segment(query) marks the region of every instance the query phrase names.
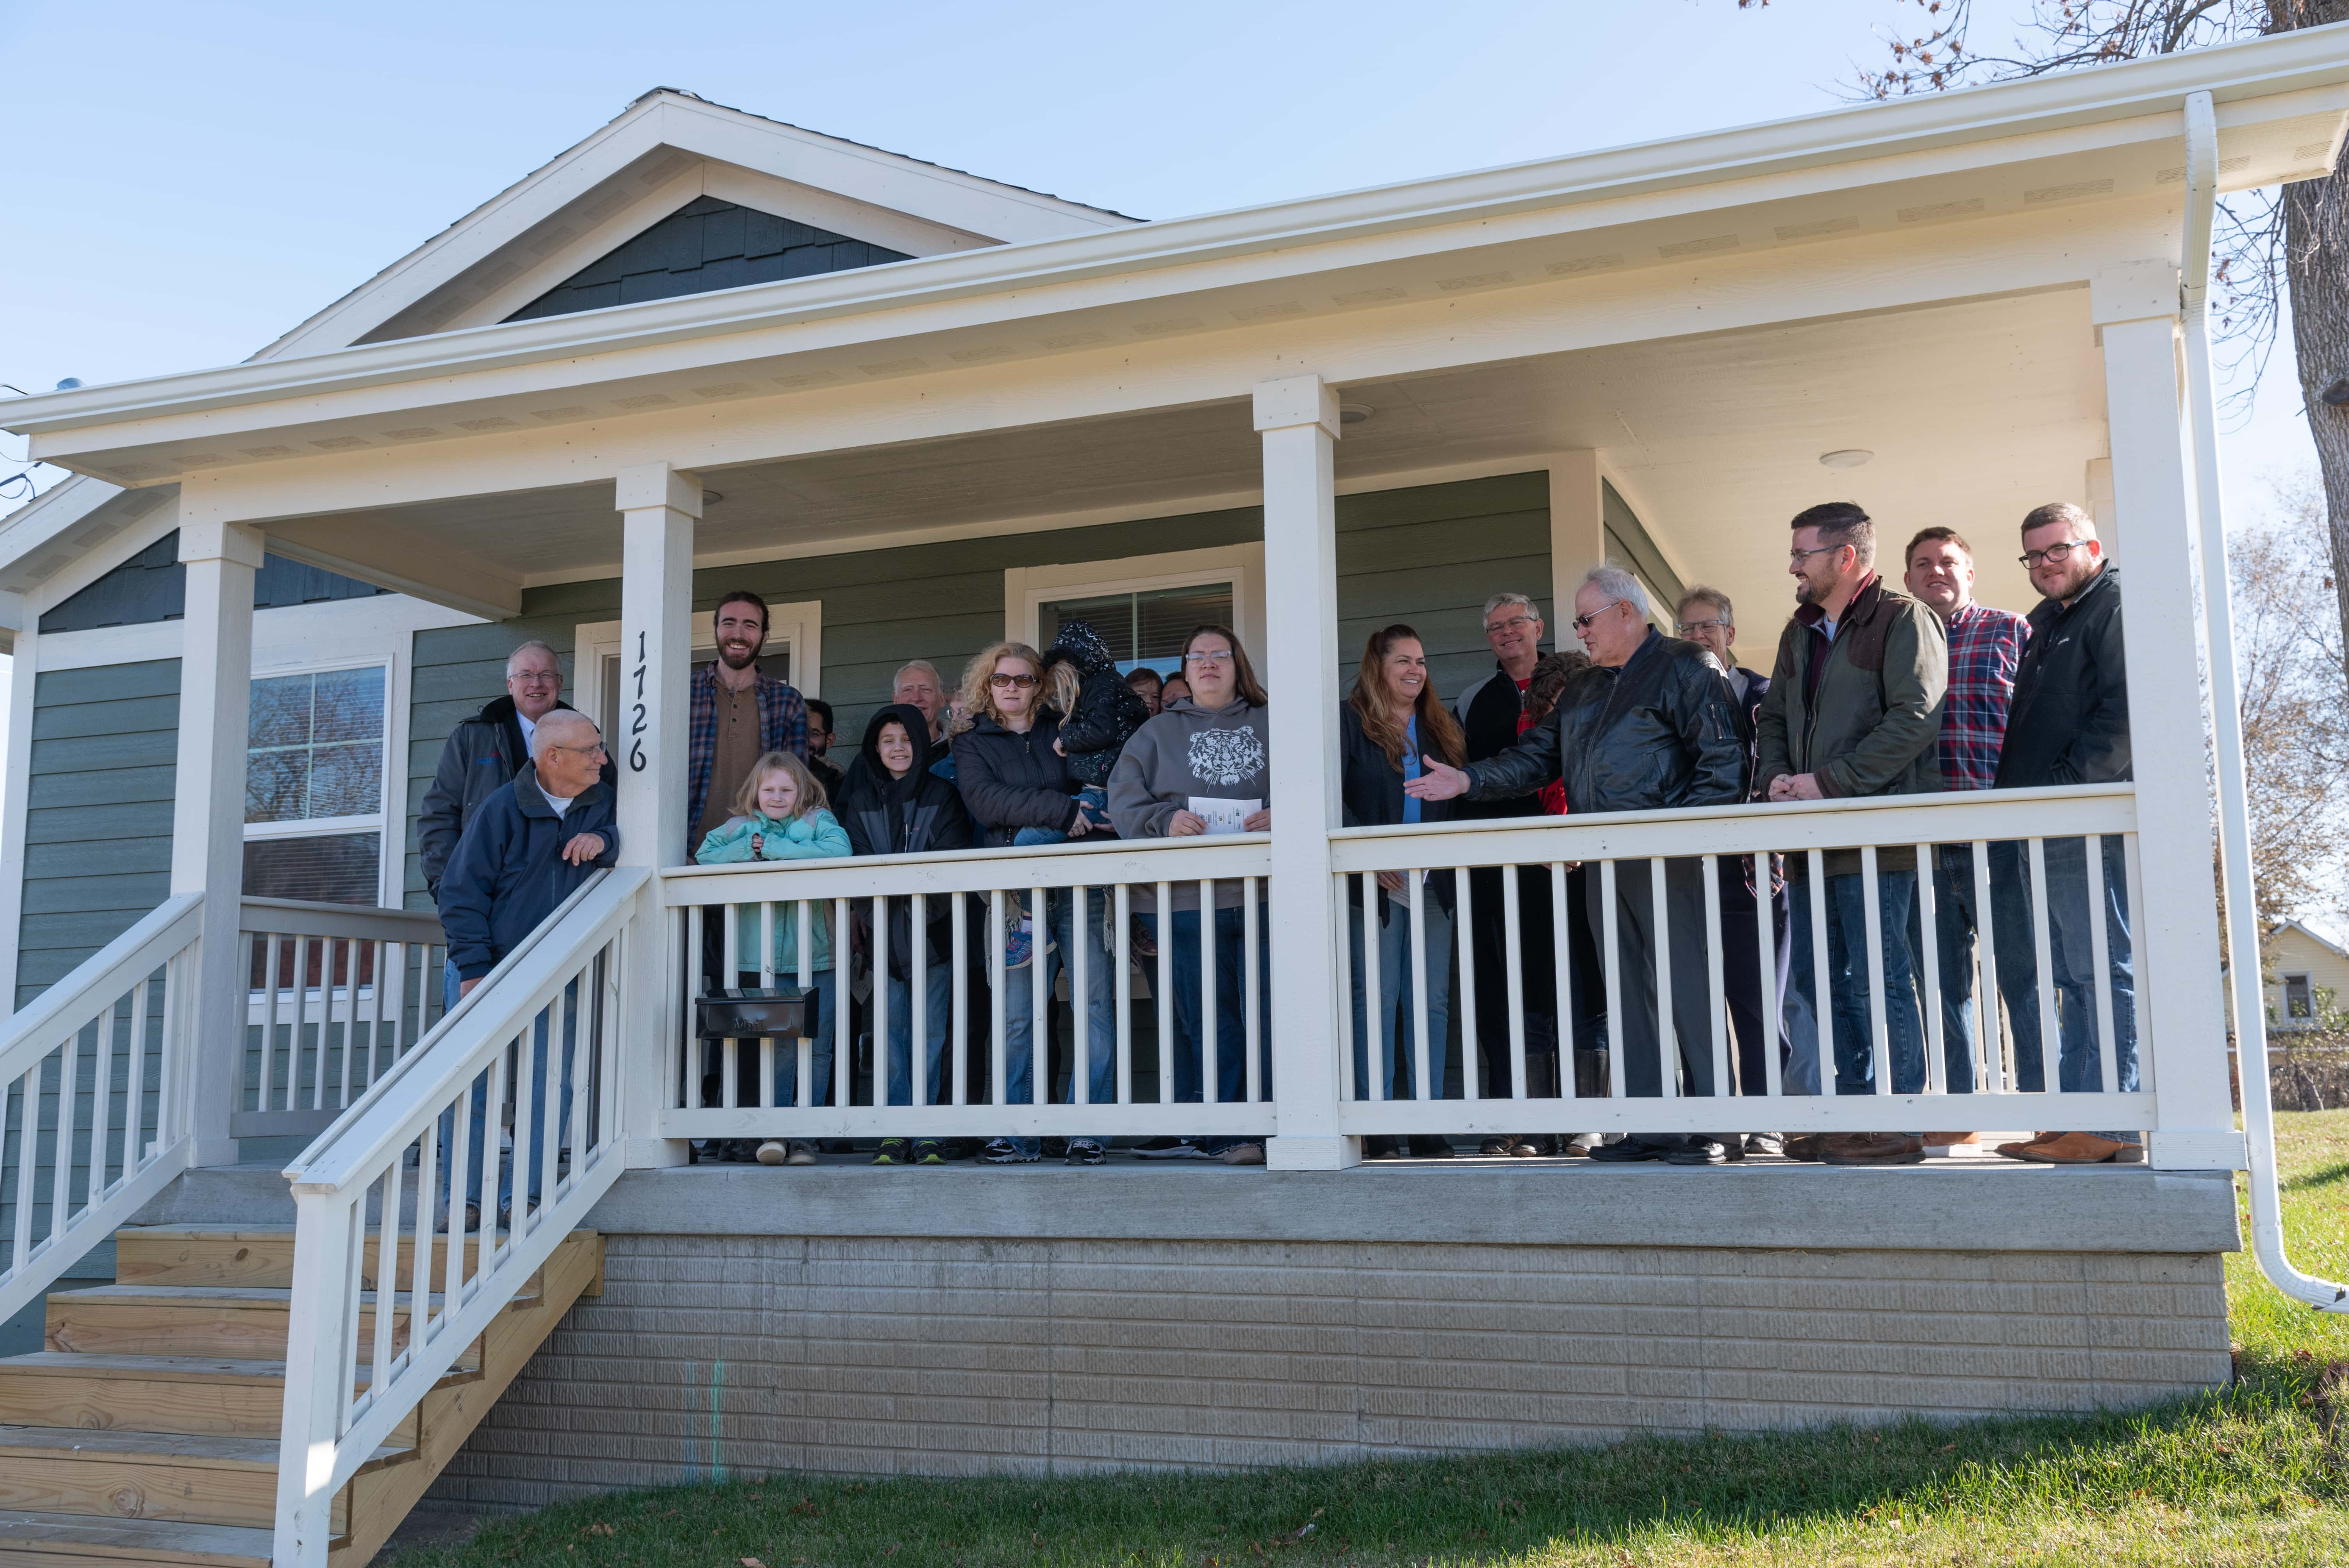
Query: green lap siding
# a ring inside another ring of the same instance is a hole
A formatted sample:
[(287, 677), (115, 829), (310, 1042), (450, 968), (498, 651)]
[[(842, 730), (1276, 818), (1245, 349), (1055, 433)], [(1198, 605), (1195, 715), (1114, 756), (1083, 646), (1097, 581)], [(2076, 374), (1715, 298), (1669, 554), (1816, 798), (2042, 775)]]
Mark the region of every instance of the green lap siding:
[[(1249, 508), (1042, 532), (996, 536), (708, 569), (694, 577), (696, 614), (706, 614), (722, 593), (744, 587), (775, 603), (819, 600), (823, 617), (823, 690), (835, 707), (843, 752), (853, 752), (868, 714), (887, 700), (892, 676), (908, 659), (928, 658), (953, 682), (966, 660), (1003, 631), (1003, 573), (1009, 568), (1115, 560), (1260, 541), (1261, 510)], [(1411, 622), (1425, 638), (1438, 687), (1447, 698), (1491, 667), (1481, 630), (1482, 603), (1495, 592), (1528, 593), (1549, 613), (1550, 562), (1546, 472), (1537, 472), (1343, 497), (1337, 500), (1340, 685), (1349, 684), (1366, 634), (1396, 619)], [(420, 802), (454, 724), (502, 693), (504, 657), (522, 640), (541, 638), (561, 653), (567, 694), (576, 689), (571, 654), (577, 624), (618, 619), (621, 585), (612, 579), (526, 590), (522, 616), (501, 623), (417, 634), (409, 762), (410, 810)], [(410, 818), (407, 837), (409, 907), (428, 908)], [(1279, 614), (1282, 596), (1275, 584), (1268, 614)]]
[(168, 893), (180, 679), (179, 660), (40, 673), (36, 681), (16, 1005), (23, 1006), (161, 903)]

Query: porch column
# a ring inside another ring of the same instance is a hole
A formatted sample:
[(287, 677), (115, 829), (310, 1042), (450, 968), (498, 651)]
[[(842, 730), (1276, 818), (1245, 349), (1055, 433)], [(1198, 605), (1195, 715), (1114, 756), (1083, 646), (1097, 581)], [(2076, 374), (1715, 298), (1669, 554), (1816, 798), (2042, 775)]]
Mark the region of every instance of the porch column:
[(1267, 1144), (1268, 1164), (1279, 1169), (1339, 1169), (1359, 1161), (1359, 1142), (1338, 1132), (1340, 1017), (1350, 1015), (1350, 1001), (1336, 993), (1336, 943), (1342, 939), (1337, 917), (1327, 831), (1340, 823), (1333, 454), (1340, 426), (1338, 397), (1319, 377), (1307, 375), (1257, 385), (1254, 418), (1263, 442), (1266, 581), (1280, 585), (1278, 607), (1267, 614), (1267, 662), (1272, 713), (1271, 1004), (1273, 1072), (1278, 1134)]
[[(685, 862), (688, 678), (693, 537), (703, 505), (698, 476), (655, 462), (628, 468), (616, 478), (616, 506), (623, 516), (622, 653), (616, 733), (606, 738), (618, 774), (619, 863), (663, 868)], [(672, 1091), (669, 1063), (679, 1016), (673, 977), (683, 970), (682, 950), (660, 905), (658, 879), (648, 885), (628, 954), (627, 1010), (622, 1037), (625, 1064), (621, 1115), (630, 1168), (680, 1165), (688, 1158), (687, 1142), (652, 1137), (657, 1109)]]
[(1552, 592), (1547, 628), (1554, 649), (1563, 650), (1580, 646), (1572, 628), (1574, 597), (1584, 573), (1606, 562), (1602, 480), (1596, 449), (1583, 449), (1558, 453), (1550, 459), (1548, 498)]
[(185, 576), (170, 892), (204, 892), (194, 1020), (193, 1163), (200, 1165), (233, 1164), (238, 1144), (230, 1132), (234, 1087), (243, 1082), (248, 979), (240, 936), (254, 578), (264, 558), (263, 535), (252, 526), (202, 516), (202, 499), (191, 484), (182, 493), (178, 548)]
[(2149, 1162), (2171, 1169), (2240, 1169), (2244, 1147), (2231, 1112), (2210, 839), (2213, 807), (2204, 767), (2207, 741), (2199, 694), (2196, 536), (2188, 431), (2180, 396), (2176, 336), (2180, 307), (2178, 268), (2171, 261), (2146, 261), (2105, 267), (2092, 280), (2090, 304), (2105, 358), (2113, 510), (2129, 541), (2127, 560), (2112, 557), (2123, 573), (2125, 651), (2129, 695), (2144, 928), (2132, 934), (2141, 1068), (2158, 1096), (2161, 1126), (2150, 1130)]

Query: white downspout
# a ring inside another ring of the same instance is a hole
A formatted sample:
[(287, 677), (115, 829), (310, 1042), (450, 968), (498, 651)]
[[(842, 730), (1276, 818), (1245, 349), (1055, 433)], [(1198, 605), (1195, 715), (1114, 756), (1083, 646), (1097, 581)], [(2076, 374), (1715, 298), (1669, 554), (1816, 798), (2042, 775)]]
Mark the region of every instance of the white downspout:
[(2217, 783), (2230, 947), (2233, 959), (2226, 976), (2233, 1005), (2246, 1133), (2253, 1250), (2263, 1273), (2281, 1290), (2321, 1311), (2349, 1312), (2349, 1288), (2298, 1272), (2284, 1252), (2266, 1048), (2258, 925), (2251, 854), (2246, 778), (2232, 634), (2230, 578), (2222, 512), (2207, 311), (2218, 166), (2217, 128), (2212, 96), (2205, 90), (2189, 95), (2185, 106), (2188, 191), (2181, 272), (2187, 389), (2195, 459), (2195, 485), (2215, 735)]

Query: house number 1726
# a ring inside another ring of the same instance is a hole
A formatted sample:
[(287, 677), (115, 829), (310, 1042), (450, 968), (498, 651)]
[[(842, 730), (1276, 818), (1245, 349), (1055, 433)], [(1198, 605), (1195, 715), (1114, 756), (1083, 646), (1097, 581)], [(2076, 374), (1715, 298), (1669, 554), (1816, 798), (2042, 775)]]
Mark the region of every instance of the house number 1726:
[(647, 675), (647, 632), (639, 630), (637, 656), (633, 668), (634, 699), (631, 710), (630, 740), (627, 757), (629, 770), (641, 773), (647, 766), (641, 738), (648, 727), (647, 708), (644, 699)]

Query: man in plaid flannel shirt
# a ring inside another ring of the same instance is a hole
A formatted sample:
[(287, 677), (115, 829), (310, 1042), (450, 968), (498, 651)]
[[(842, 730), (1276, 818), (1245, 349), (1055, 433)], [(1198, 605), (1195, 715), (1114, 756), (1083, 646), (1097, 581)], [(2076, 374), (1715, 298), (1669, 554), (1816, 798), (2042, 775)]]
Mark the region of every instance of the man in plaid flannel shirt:
[(707, 832), (731, 816), (734, 797), (758, 758), (768, 751), (787, 751), (804, 758), (807, 746), (807, 714), (802, 697), (791, 685), (766, 676), (757, 665), (767, 633), (768, 607), (759, 594), (739, 590), (725, 595), (712, 614), (717, 659), (693, 671), (689, 683), (687, 859), (698, 847)]
[[(1948, 639), (1948, 684), (1937, 756), (1946, 790), (1969, 790), (1992, 788), (2003, 741), (2018, 663), (2032, 629), (2025, 616), (1976, 603), (1971, 595), (1976, 574), (1969, 544), (1954, 529), (1930, 526), (1915, 534), (1905, 552), (1905, 586), (1943, 621)], [(1974, 1091), (1972, 976), (1977, 928), (1977, 889), (1971, 845), (1946, 845), (1936, 850), (1934, 889), (1938, 932), (1938, 963), (1949, 1088), (1953, 1092)], [(1977, 1142), (1979, 1134), (1927, 1134), (1928, 1143)]]

